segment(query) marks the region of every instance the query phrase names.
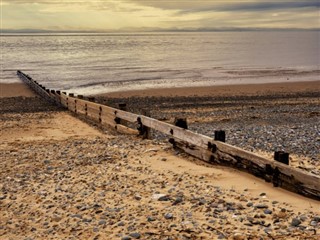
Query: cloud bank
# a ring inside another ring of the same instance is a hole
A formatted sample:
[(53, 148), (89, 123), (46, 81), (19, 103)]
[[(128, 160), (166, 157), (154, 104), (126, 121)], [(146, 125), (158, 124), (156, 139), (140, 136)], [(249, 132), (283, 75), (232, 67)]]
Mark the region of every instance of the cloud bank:
[(194, 1), (178, 0), (172, 1), (132, 0), (21, 0), (1, 0), (1, 19), (2, 29), (29, 29), (95, 31), (139, 30), (161, 29), (166, 30), (231, 29), (320, 29), (320, 2), (312, 0), (299, 1), (295, 0), (287, 1), (233, 1), (229, 0), (221, 1)]

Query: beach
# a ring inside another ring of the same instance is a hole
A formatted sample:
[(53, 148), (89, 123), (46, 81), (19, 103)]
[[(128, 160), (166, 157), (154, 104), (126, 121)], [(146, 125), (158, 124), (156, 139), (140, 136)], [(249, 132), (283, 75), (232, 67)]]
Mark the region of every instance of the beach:
[[(0, 207), (0, 238), (9, 239), (222, 239), (318, 239), (320, 235), (320, 202), (275, 187), (261, 179), (235, 169), (205, 163), (173, 148), (165, 137), (157, 133), (149, 140), (132, 135), (120, 134), (111, 129), (81, 120), (65, 110), (48, 103), (36, 96), (22, 84), (1, 84), (1, 116)], [(317, 125), (319, 118), (319, 82), (226, 86), (207, 88), (158, 89), (133, 92), (112, 93), (96, 96), (97, 100), (115, 106), (120, 102), (126, 102), (129, 109), (135, 112), (148, 110), (151, 116), (171, 123), (175, 117), (187, 117), (190, 130), (211, 134), (216, 129), (226, 129), (228, 142), (237, 144), (246, 149), (271, 157), (273, 146), (256, 145), (264, 143), (284, 144), (267, 137), (273, 133), (281, 136), (285, 134), (289, 146), (301, 144), (295, 139), (305, 138), (304, 147), (291, 148), (297, 151), (290, 155), (290, 164), (307, 171), (319, 174), (319, 139)], [(308, 152), (297, 152), (306, 148)], [(262, 137), (254, 140), (257, 135)]]

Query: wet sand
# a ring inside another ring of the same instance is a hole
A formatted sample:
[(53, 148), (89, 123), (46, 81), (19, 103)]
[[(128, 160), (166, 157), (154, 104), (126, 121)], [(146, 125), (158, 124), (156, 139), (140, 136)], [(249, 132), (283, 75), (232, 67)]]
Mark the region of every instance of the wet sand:
[(201, 96), (209, 96), (213, 97), (222, 96), (244, 96), (259, 95), (292, 93), (315, 92), (320, 92), (320, 81), (298, 82), (292, 82), (288, 83), (284, 82), (280, 83), (254, 84), (231, 85), (221, 86), (198, 87), (170, 88), (161, 88), (138, 90), (130, 91), (114, 92), (97, 95), (101, 96), (113, 98), (144, 97), (173, 97), (178, 96), (182, 97)]
[(25, 97), (32, 97), (36, 96), (30, 89), (26, 84), (20, 83), (9, 83), (11, 84), (0, 83), (0, 98), (5, 98), (18, 96)]

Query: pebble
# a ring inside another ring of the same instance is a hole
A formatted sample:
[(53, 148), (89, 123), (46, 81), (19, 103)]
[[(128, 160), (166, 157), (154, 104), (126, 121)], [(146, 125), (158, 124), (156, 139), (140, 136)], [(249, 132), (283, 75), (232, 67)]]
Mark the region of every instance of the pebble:
[(172, 205), (176, 205), (183, 202), (183, 198), (181, 197), (177, 197), (173, 203), (172, 204)]
[(82, 216), (83, 215), (78, 214), (74, 214), (70, 216), (73, 218), (80, 218), (81, 220)]
[(139, 195), (135, 195), (135, 198), (134, 196), (135, 200), (139, 201), (143, 198)]
[(317, 226), (318, 224), (319, 223), (315, 221), (311, 221), (310, 225), (313, 226)]
[(6, 199), (6, 195), (0, 195), (0, 200), (2, 200)]
[(252, 207), (253, 205), (253, 203), (251, 202), (249, 202), (245, 205), (248, 207)]
[(258, 204), (253, 207), (260, 209), (268, 208), (268, 205), (264, 204)]
[(237, 233), (233, 235), (233, 240), (245, 240), (246, 238), (246, 236), (240, 233)]
[(130, 233), (129, 236), (135, 239), (140, 239), (141, 236), (140, 233), (134, 232), (135, 233)]
[(105, 225), (107, 223), (106, 220), (101, 220), (97, 223), (100, 225)]
[(119, 226), (125, 226), (125, 223), (122, 221), (117, 224)]
[(266, 214), (272, 214), (272, 211), (269, 209), (265, 209), (264, 212)]
[(160, 197), (159, 196), (158, 201), (169, 201), (170, 200), (170, 196), (166, 195)]
[(167, 213), (163, 216), (167, 219), (173, 219), (173, 214), (171, 213)]
[(156, 218), (152, 216), (148, 216), (147, 218), (148, 222), (152, 222), (156, 220)]
[(300, 225), (301, 223), (300, 219), (297, 218), (293, 218), (291, 224), (291, 226), (296, 227)]
[(152, 199), (157, 200), (158, 200), (162, 197), (166, 197), (168, 195), (164, 194), (153, 194), (152, 197)]
[(313, 221), (318, 222), (319, 224), (320, 220), (320, 216), (315, 216), (313, 219)]
[(129, 240), (133, 239), (129, 236), (125, 236), (120, 239), (122, 240)]

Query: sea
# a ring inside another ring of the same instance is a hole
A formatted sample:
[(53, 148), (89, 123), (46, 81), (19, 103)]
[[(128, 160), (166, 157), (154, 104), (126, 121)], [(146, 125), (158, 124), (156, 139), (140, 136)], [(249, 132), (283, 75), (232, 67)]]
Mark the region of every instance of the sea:
[(141, 89), (204, 86), (277, 82), (311, 81), (320, 80), (320, 31), (252, 31), (250, 32), (163, 32), (141, 33), (117, 33), (89, 34), (85, 33), (37, 34), (1, 34), (1, 83), (9, 83), (20, 82), (15, 71), (20, 70), (29, 75), (47, 88), (82, 94), (95, 94), (127, 90), (137, 90)]

